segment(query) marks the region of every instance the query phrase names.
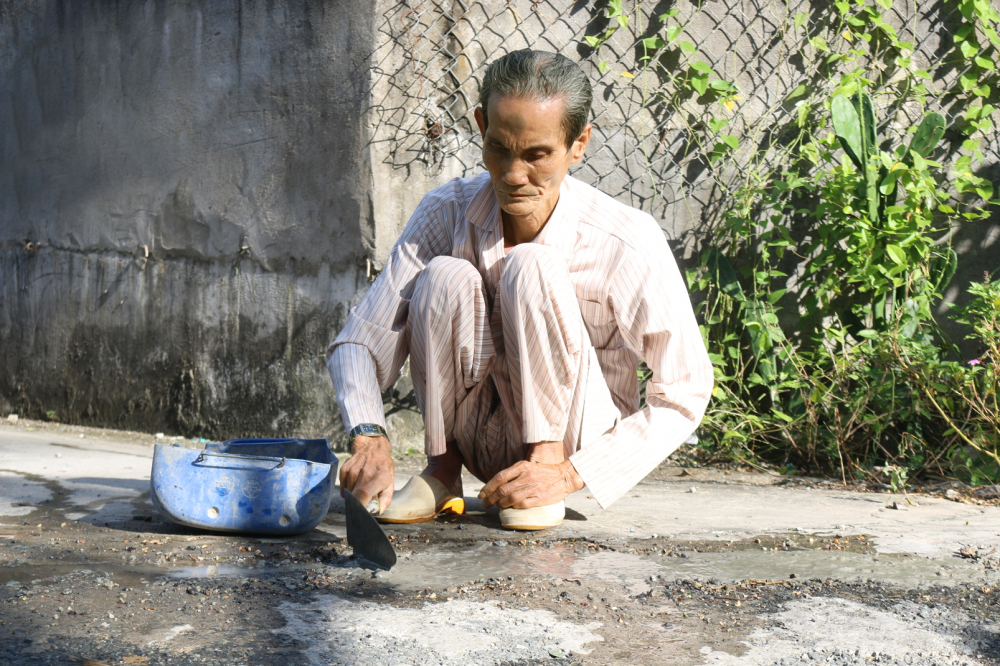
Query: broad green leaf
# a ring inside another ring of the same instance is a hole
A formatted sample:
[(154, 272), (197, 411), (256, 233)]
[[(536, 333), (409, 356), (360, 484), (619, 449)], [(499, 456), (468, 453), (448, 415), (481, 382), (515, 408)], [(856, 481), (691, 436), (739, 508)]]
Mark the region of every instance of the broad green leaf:
[(977, 43), (971, 40), (967, 40), (959, 43), (959, 47), (960, 51), (965, 58), (971, 58), (980, 51)]
[(590, 47), (596, 48), (602, 43), (602, 39), (600, 37), (587, 35), (583, 37)]
[(713, 164), (724, 157), (727, 151), (726, 143), (718, 142), (714, 146), (708, 157), (710, 163)]
[(603, 61), (599, 62), (598, 67), (599, 73), (603, 75), (606, 71), (608, 67), (608, 63), (606, 61)]
[(795, 420), (790, 416), (781, 411), (776, 408), (772, 408), (772, 413), (779, 418), (787, 423), (791, 423)]
[(995, 65), (992, 59), (988, 57), (980, 56), (976, 56), (973, 61), (980, 67), (987, 70), (991, 71), (995, 69)]
[(706, 261), (706, 267), (721, 291), (734, 300), (739, 301), (744, 301), (745, 297), (736, 273), (725, 254), (717, 248), (711, 248)]
[(835, 132), (841, 144), (848, 156), (858, 169), (864, 168), (861, 158), (863, 154), (861, 120), (853, 103), (847, 97), (840, 95), (834, 97), (831, 102), (831, 113)]
[(896, 182), (902, 174), (902, 171), (894, 170), (888, 172), (879, 185), (879, 192), (884, 195), (890, 194), (894, 191)]
[(972, 25), (967, 24), (956, 30), (952, 38), (955, 43), (965, 40), (969, 36), (973, 29)]
[(710, 118), (708, 122), (711, 129), (713, 133), (717, 133), (727, 125), (730, 119), (722, 118), (723, 119)]
[(1000, 48), (1000, 36), (993, 28), (986, 26), (983, 27), (984, 32), (987, 36), (991, 43), (998, 48)]
[(713, 73), (711, 66), (706, 63), (702, 61), (696, 61), (690, 64), (691, 67), (696, 70), (703, 73), (709, 74)]
[(677, 8), (673, 8), (668, 11), (660, 16), (660, 20), (664, 22), (673, 17), (678, 15), (681, 11)]
[(790, 100), (803, 95), (807, 92), (808, 88), (805, 84), (799, 84), (786, 98), (786, 100)]
[(912, 73), (916, 76), (923, 79), (929, 80), (932, 78), (930, 73), (926, 70), (916, 70)]
[(705, 74), (692, 76), (690, 80), (691, 85), (698, 93), (703, 95), (707, 92), (708, 86), (708, 75)]
[(666, 33), (668, 42), (672, 44), (681, 33), (682, 31), (682, 26), (672, 26), (667, 29)]
[(959, 81), (961, 87), (964, 91), (968, 91), (974, 88), (978, 82), (979, 77), (976, 73), (970, 72), (965, 72), (960, 76)]
[(904, 250), (897, 245), (891, 244), (885, 247), (886, 253), (893, 262), (901, 266), (905, 264), (906, 258), (906, 254)]
[(657, 37), (649, 37), (641, 40), (644, 47), (649, 51), (655, 51), (663, 47), (665, 43), (663, 40)]
[(734, 150), (738, 150), (738, 137), (735, 135), (722, 135), (721, 138), (724, 143)]
[[(820, 51), (824, 52), (828, 52), (829, 50), (826, 40), (821, 37), (814, 37), (809, 40), (809, 43), (815, 48)], [(837, 59), (844, 57), (840, 54), (836, 54)]]
[(800, 12), (795, 15), (794, 20), (794, 25), (795, 29), (801, 28), (808, 20), (808, 14), (805, 12)]
[(690, 53), (695, 53), (696, 49), (692, 43), (688, 41), (682, 41), (680, 44), (680, 48), (684, 51)]

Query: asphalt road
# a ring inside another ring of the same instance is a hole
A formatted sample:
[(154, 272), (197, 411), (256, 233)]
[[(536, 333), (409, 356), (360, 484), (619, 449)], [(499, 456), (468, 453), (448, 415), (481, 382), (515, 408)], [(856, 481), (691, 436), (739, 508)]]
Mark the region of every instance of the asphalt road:
[[(568, 500), (568, 518), (559, 528), (531, 534), (505, 532), (494, 514), (441, 517), (429, 523), (388, 528), (401, 560), (392, 571), (373, 571), (355, 558), (347, 544), (340, 498), (319, 528), (305, 535), (279, 539), (200, 532), (164, 522), (150, 506), (148, 488), (153, 446), (170, 438), (23, 421), (0, 423), (0, 664), (64, 664), (84, 658), (108, 664), (714, 664), (887, 663), (910, 664), (1000, 664), (997, 610), (1000, 590), (1000, 507), (911, 493), (908, 501), (887, 493), (851, 492), (823, 479), (792, 484), (777, 475), (663, 466), (606, 512), (583, 489)], [(399, 456), (397, 486), (420, 468), (421, 456)], [(480, 484), (467, 477), (466, 495), (473, 496)]]

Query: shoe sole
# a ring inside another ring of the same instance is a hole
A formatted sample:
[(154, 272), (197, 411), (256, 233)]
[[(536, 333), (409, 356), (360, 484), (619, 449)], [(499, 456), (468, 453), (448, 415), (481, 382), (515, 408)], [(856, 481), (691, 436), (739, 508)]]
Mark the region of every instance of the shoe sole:
[(388, 524), (409, 524), (429, 521), (433, 519), (438, 515), (445, 512), (458, 515), (463, 514), (465, 503), (463, 498), (453, 498), (444, 502), (440, 508), (434, 513), (430, 515), (412, 518), (398, 519), (384, 518), (380, 516), (376, 516), (377, 522)]
[(539, 526), (527, 525), (503, 525), (504, 529), (519, 531), (538, 531), (555, 527), (559, 525), (561, 522), (550, 525)]

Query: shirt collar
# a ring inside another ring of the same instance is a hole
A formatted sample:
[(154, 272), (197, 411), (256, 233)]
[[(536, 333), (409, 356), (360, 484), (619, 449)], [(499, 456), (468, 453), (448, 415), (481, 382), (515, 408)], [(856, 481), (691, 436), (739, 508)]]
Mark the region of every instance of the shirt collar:
[[(560, 187), (560, 198), (547, 223), (532, 242), (552, 247), (562, 252), (569, 261), (576, 242), (578, 221), (577, 208), (572, 190), (576, 180), (567, 174)], [(500, 232), (500, 211), (488, 172), (475, 177), (481, 181), (466, 210), (466, 218), (470, 223), (487, 230)]]
[(577, 238), (579, 219), (575, 198), (572, 190), (575, 180), (567, 174), (560, 187), (560, 196), (556, 206), (546, 224), (532, 242), (552, 247), (560, 251), (566, 258), (568, 263), (572, 256)]
[(476, 176), (475, 180), (479, 180), (479, 186), (473, 195), (466, 210), (466, 219), (471, 223), (486, 230), (499, 230), (499, 208), (488, 172)]

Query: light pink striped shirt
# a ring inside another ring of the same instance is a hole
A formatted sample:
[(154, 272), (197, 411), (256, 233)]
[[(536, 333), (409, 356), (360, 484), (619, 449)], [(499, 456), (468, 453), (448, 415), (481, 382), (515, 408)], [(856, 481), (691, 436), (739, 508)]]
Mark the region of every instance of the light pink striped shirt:
[[(605, 508), (646, 476), (694, 431), (705, 411), (713, 385), (713, 372), (681, 274), (660, 228), (649, 215), (619, 202), (568, 175), (562, 184), (559, 201), (548, 223), (533, 241), (558, 249), (565, 257), (586, 326), (611, 395), (623, 418), (605, 435), (569, 458), (600, 504)], [(346, 326), (328, 350), (327, 357), (344, 423), (348, 429), (359, 423), (385, 423), (380, 391), (391, 387), (409, 353), (402, 336), (415, 277), (435, 255), (467, 258), (479, 271), (491, 297), (496, 293), (504, 251), (499, 211), (488, 174), (469, 179), (457, 179), (426, 194), (392, 250), (382, 274), (350, 314)], [(646, 387), (646, 406), (641, 410), (636, 370), (641, 357), (654, 372)]]

